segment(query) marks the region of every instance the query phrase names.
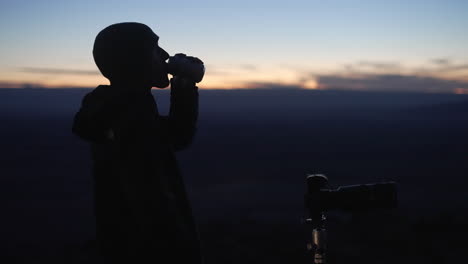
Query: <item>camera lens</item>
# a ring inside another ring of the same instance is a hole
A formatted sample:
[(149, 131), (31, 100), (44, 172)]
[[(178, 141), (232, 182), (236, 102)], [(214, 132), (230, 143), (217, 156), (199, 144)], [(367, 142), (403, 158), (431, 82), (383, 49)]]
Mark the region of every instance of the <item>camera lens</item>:
[(386, 183), (358, 185), (339, 187), (335, 192), (337, 204), (338, 207), (343, 210), (366, 210), (383, 208), (394, 208), (397, 206), (396, 185), (394, 182), (388, 182)]

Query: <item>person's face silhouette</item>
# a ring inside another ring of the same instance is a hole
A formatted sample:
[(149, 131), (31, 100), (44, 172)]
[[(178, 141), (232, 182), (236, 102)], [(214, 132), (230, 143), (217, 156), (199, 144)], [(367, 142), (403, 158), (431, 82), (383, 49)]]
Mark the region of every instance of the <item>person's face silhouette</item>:
[(156, 43), (156, 45), (153, 51), (152, 56), (152, 70), (153, 74), (152, 79), (152, 85), (158, 88), (165, 88), (169, 86), (169, 82), (167, 70), (166, 61), (169, 57), (169, 54)]

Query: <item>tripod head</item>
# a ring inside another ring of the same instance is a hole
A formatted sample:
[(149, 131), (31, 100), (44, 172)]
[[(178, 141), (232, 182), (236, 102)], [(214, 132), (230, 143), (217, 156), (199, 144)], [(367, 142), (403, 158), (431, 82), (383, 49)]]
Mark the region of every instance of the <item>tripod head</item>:
[(312, 252), (314, 264), (322, 264), (326, 263), (326, 241), (327, 235), (325, 227), (326, 217), (326, 212), (336, 210), (347, 212), (368, 211), (378, 209), (389, 209), (397, 207), (397, 194), (395, 182), (388, 182), (373, 184), (365, 184), (345, 186), (338, 187), (337, 189), (331, 189), (326, 176), (322, 174), (307, 175), (307, 192), (305, 195), (305, 204), (309, 214), (305, 222), (312, 227), (312, 237), (311, 241), (307, 246), (308, 250)]

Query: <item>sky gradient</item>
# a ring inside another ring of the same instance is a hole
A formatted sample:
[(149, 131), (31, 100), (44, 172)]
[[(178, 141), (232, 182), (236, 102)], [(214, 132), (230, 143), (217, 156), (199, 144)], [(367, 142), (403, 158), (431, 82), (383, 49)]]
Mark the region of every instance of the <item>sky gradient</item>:
[(160, 36), (160, 45), (172, 54), (181, 52), (202, 58), (208, 68), (201, 88), (236, 88), (283, 87), (369, 89), (386, 90), (407, 90), (466, 93), (468, 88), (468, 1), (443, 0), (383, 1), (376, 0), (346, 1), (317, 1), (313, 0), (265, 1), (246, 0), (230, 1), (60, 1), (56, 0), (42, 1), (2, 0), (0, 4), (0, 84), (14, 86), (93, 86), (109, 83), (99, 73), (94, 63), (91, 52), (94, 39), (98, 32), (110, 24), (127, 21), (146, 23)]

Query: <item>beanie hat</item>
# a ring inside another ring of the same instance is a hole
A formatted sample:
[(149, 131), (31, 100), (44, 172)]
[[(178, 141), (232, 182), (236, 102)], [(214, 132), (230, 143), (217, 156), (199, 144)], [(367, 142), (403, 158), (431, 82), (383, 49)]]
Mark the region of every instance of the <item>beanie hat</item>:
[(149, 27), (143, 24), (134, 22), (125, 22), (111, 25), (102, 30), (96, 37), (93, 49), (93, 55), (96, 65), (104, 76), (110, 80), (115, 80), (125, 78), (139, 78), (149, 73), (151, 66), (152, 53), (155, 46), (157, 45), (158, 37)]

